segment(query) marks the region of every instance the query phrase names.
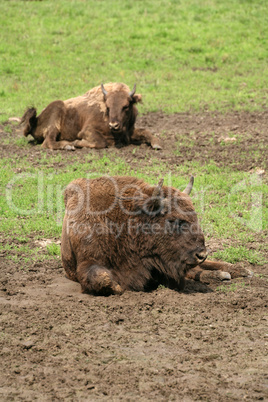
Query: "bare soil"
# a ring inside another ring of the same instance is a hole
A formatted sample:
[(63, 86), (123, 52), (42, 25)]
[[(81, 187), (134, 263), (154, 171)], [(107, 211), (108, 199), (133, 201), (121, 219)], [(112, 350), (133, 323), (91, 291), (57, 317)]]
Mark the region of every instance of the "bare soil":
[[(3, 252), (0, 256), (1, 265), (0, 280), (1, 348), (0, 398), (5, 401), (151, 401), (191, 401), (195, 400), (216, 401), (268, 400), (268, 369), (267, 365), (268, 323), (267, 307), (268, 303), (268, 265), (250, 267), (256, 273), (253, 278), (236, 279), (226, 283), (213, 283), (209, 285), (188, 281), (184, 292), (178, 292), (162, 288), (150, 293), (125, 292), (122, 296), (98, 297), (81, 294), (80, 285), (65, 279), (60, 258), (47, 255), (46, 240), (37, 242), (34, 232), (25, 242), (2, 232), (0, 242), (21, 248), (25, 244), (39, 251), (39, 259), (30, 263), (25, 262), (25, 253), (13, 250)], [(177, 170), (178, 165), (186, 163), (194, 158), (204, 164), (213, 160), (217, 166), (230, 166), (233, 170), (249, 171), (256, 169), (267, 170), (267, 145), (268, 111), (256, 113), (236, 112), (223, 115), (216, 113), (166, 115), (161, 113), (152, 113), (139, 118), (138, 125), (147, 127), (162, 138), (164, 146), (162, 151), (153, 151), (146, 146), (96, 151), (84, 149), (73, 152), (61, 151), (62, 161), (55, 161), (54, 168), (67, 170), (75, 160), (88, 162), (88, 156), (110, 152), (111, 158), (118, 155), (135, 167), (146, 165), (150, 170), (150, 155), (169, 164), (171, 170)], [(14, 122), (0, 126), (0, 156), (19, 160), (25, 156), (37, 167), (41, 153), (58, 156), (59, 152), (44, 150), (38, 145), (15, 145), (21, 134)], [(216, 239), (213, 247), (220, 245), (220, 241)]]

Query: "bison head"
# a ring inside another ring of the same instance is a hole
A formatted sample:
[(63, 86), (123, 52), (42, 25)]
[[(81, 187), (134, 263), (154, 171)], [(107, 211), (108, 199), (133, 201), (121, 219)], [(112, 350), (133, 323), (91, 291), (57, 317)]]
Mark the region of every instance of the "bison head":
[(174, 269), (185, 273), (187, 270), (200, 264), (207, 258), (204, 236), (199, 224), (197, 216), (189, 197), (193, 186), (194, 179), (192, 176), (183, 193), (172, 187), (162, 187), (163, 183), (163, 178), (154, 189), (150, 198), (142, 205), (143, 213), (147, 215), (154, 215), (153, 220), (159, 223), (162, 229), (159, 234), (154, 237), (157, 242), (160, 254), (171, 272)]
[[(198, 218), (190, 199), (189, 195), (192, 189), (194, 179), (192, 176), (183, 193), (173, 187), (163, 186), (163, 179), (160, 180), (157, 186), (148, 188), (140, 192), (139, 187), (131, 200), (134, 205), (133, 214), (139, 222), (138, 234), (144, 237), (144, 242), (148, 254), (147, 248), (151, 250), (153, 255), (155, 250), (158, 257), (162, 262), (162, 266), (166, 266), (170, 273), (174, 269), (174, 278), (178, 271), (185, 274), (187, 270), (200, 264), (206, 259), (207, 255), (203, 233), (198, 222)], [(132, 209), (125, 204), (124, 211), (128, 211)]]
[(128, 92), (124, 89), (119, 88), (119, 90), (107, 91), (102, 83), (101, 85), (102, 92), (104, 96), (104, 101), (106, 105), (106, 111), (109, 123), (109, 129), (114, 133), (118, 133), (124, 131), (130, 127), (134, 125), (137, 114), (137, 110), (134, 104), (141, 101), (141, 94), (135, 94), (136, 88), (136, 83), (134, 86), (133, 90)]

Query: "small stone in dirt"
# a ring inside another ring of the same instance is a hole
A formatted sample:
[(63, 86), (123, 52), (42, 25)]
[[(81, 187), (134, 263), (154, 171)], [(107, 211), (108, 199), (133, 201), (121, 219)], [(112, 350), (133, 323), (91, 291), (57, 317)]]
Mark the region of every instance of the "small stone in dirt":
[(21, 343), (23, 344), (22, 345), (23, 349), (29, 350), (30, 349), (34, 346), (34, 342), (32, 341), (25, 341)]
[(21, 120), (21, 118), (17, 117), (10, 117), (8, 120), (8, 122), (20, 122)]
[(234, 125), (231, 129), (231, 131), (235, 131), (240, 127), (238, 125)]
[(226, 143), (231, 142), (236, 142), (236, 138), (234, 137), (221, 137), (223, 136), (219, 137), (218, 142), (221, 142), (222, 141)]
[(259, 176), (264, 176), (265, 172), (266, 171), (262, 169), (258, 169), (257, 167), (256, 172), (256, 174)]
[(87, 388), (88, 390), (92, 390), (96, 388), (95, 387), (94, 385), (88, 385)]
[(46, 248), (47, 244), (48, 245), (54, 244), (53, 243), (58, 245), (59, 243), (60, 245), (60, 240), (57, 241), (49, 239), (46, 239), (42, 240), (36, 240), (34, 243), (42, 247), (42, 248)]

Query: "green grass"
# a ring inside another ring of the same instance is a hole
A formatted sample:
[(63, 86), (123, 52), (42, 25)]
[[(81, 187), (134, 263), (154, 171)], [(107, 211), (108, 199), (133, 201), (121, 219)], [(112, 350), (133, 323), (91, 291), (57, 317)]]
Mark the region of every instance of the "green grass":
[[(54, 248), (54, 251), (50, 252), (53, 248), (52, 244), (51, 250), (47, 250), (47, 255), (43, 254), (38, 246), (34, 247), (26, 244), (22, 244), (25, 242), (18, 245), (8, 243), (4, 245), (0, 245), (0, 252), (5, 252), (5, 258), (21, 265), (21, 269), (27, 269), (35, 263), (44, 261), (52, 256), (54, 257), (59, 255), (58, 248)], [(55, 246), (59, 247), (56, 244)]]
[(46, 248), (49, 255), (56, 256), (60, 256), (61, 254), (60, 245), (53, 243), (48, 245), (47, 244)]
[(216, 291), (226, 293), (232, 292), (236, 292), (245, 288), (245, 287), (249, 287), (249, 284), (247, 284), (244, 282), (239, 282), (237, 283), (233, 283), (226, 285), (222, 285), (216, 288)]
[(196, 0), (167, 1), (161, 0), (113, 0), (93, 1), (47, 0), (42, 2), (28, 1), (1, 1), (0, 6), (0, 98), (1, 122), (14, 115), (21, 115), (27, 106), (34, 105), (40, 110), (55, 99), (66, 99), (83, 93), (102, 82), (123, 81), (131, 86), (137, 81), (138, 89), (144, 96), (144, 106), (140, 108), (142, 113), (161, 109), (167, 112), (207, 109), (225, 110), (229, 108), (251, 110), (267, 106), (268, 56), (267, 39), (268, 35), (267, 2), (263, 0), (250, 1), (242, 0), (210, 0), (203, 2)]
[(231, 246), (222, 251), (219, 251), (213, 254), (214, 257), (224, 261), (234, 263), (242, 261), (246, 261), (252, 264), (256, 264), (261, 265), (268, 262), (268, 261), (263, 258), (260, 254), (243, 246), (235, 247)]

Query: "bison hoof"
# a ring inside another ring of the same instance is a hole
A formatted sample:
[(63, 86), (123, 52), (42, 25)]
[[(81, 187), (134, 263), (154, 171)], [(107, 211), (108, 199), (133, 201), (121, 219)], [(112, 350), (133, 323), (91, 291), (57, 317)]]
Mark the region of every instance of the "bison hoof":
[(156, 150), (161, 150), (162, 148), (162, 146), (161, 145), (156, 143), (157, 144), (152, 144), (151, 147)]
[(200, 276), (200, 281), (208, 284), (212, 282), (219, 281), (230, 280), (231, 278), (231, 277), (230, 273), (223, 271), (218, 270), (214, 271), (210, 271), (206, 270), (202, 272)]
[(116, 285), (115, 287), (114, 285), (113, 291), (114, 289), (114, 294), (118, 294), (119, 295), (123, 294), (123, 290), (120, 285)]
[(111, 278), (110, 273), (106, 272), (100, 272), (102, 271), (101, 269), (99, 273), (96, 269), (96, 275), (93, 280), (92, 284), (93, 288), (93, 293), (100, 295), (106, 296), (114, 294), (115, 295), (119, 295), (123, 293), (123, 290), (120, 285)]
[(232, 278), (246, 277), (251, 278), (254, 274), (254, 272), (249, 269), (243, 267), (238, 265), (239, 266), (234, 266), (231, 268), (229, 270), (230, 273)]
[(246, 268), (241, 264), (236, 264), (224, 263), (221, 268), (223, 271), (231, 273), (230, 274), (232, 279), (242, 277), (251, 277), (255, 274), (250, 269)]
[(63, 148), (66, 150), (71, 151), (75, 151), (75, 147), (72, 145), (67, 145)]
[(216, 271), (216, 273), (219, 272), (218, 278), (222, 281), (223, 280), (230, 280), (231, 278), (231, 277), (230, 273), (222, 271)]

